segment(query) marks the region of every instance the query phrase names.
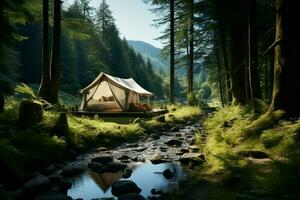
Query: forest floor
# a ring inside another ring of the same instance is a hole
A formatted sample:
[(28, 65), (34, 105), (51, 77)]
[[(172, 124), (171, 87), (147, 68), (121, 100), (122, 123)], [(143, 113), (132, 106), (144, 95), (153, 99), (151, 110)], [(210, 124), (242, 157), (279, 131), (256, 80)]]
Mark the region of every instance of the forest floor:
[(191, 181), (186, 185), (182, 189), (178, 194), (166, 197), (166, 199), (185, 199), (194, 200), (219, 199), (226, 200), (243, 199), (247, 200), (268, 199), (272, 200), (275, 199), (299, 199), (300, 193), (300, 185), (297, 183), (300, 178), (300, 120), (293, 120), (287, 121), (283, 119), (276, 122), (269, 129), (250, 135), (246, 135), (245, 130), (257, 117), (245, 107), (234, 106), (220, 109), (205, 120), (204, 125), (204, 133), (200, 135), (205, 137), (204, 142), (198, 144), (206, 155), (206, 162), (200, 167), (194, 170), (190, 175)]

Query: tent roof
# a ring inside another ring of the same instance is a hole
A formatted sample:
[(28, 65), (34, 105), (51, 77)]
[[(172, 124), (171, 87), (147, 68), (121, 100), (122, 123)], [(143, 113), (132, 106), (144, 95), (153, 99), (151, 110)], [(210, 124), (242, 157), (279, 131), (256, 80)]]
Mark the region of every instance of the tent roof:
[(105, 73), (101, 72), (93, 82), (89, 85), (80, 91), (83, 93), (94, 87), (98, 83), (103, 80), (109, 81), (110, 82), (114, 84), (123, 89), (125, 89), (130, 90), (142, 95), (152, 95), (152, 93), (148, 91), (143, 88), (137, 83), (136, 83), (134, 79), (130, 78), (131, 79), (124, 79), (112, 76)]

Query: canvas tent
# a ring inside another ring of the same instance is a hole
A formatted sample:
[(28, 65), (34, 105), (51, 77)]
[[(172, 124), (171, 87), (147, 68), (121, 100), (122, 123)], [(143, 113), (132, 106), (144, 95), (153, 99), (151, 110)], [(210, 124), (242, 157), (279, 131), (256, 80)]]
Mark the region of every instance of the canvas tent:
[(112, 76), (104, 73), (100, 73), (96, 79), (89, 85), (85, 88), (81, 90), (82, 96), (83, 94), (83, 99), (80, 108), (82, 110), (103, 111), (107, 110), (114, 111), (128, 111), (130, 103), (139, 103), (140, 99), (140, 96), (146, 96), (149, 105), (149, 98), (152, 94), (152, 93), (144, 89), (137, 83), (131, 78), (129, 79), (124, 79)]

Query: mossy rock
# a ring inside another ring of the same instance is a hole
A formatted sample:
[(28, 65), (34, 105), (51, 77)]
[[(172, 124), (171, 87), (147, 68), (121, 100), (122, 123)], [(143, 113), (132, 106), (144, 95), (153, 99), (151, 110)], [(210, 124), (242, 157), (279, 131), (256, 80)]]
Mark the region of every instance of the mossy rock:
[(62, 136), (69, 136), (69, 127), (67, 118), (67, 114), (65, 113), (60, 113), (60, 114), (56, 122), (54, 128), (53, 126), (53, 130), (54, 134), (61, 137)]
[(165, 115), (159, 115), (161, 116), (158, 116), (154, 119), (159, 122), (166, 123)]
[(31, 126), (35, 125), (42, 121), (43, 117), (43, 111), (42, 104), (39, 102), (35, 100), (25, 100), (20, 103), (19, 114), (19, 125), (23, 128), (27, 128)]

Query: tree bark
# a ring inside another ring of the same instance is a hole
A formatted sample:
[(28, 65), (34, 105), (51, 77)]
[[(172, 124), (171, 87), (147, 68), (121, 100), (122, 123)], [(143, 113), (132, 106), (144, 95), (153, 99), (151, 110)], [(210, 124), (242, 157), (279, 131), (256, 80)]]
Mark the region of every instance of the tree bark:
[(174, 60), (175, 56), (174, 57), (175, 51), (175, 39), (174, 41), (175, 30), (174, 25), (175, 27), (174, 12), (174, 0), (169, 0), (170, 14), (170, 82), (169, 103), (174, 103), (174, 72), (175, 64)]
[(194, 0), (190, 0), (190, 5), (189, 22), (189, 58), (189, 71), (188, 76), (189, 74), (188, 83), (188, 93), (192, 93), (193, 91), (193, 80), (194, 56)]
[(253, 98), (261, 98), (261, 93), (259, 76), (258, 71), (258, 43), (257, 34), (256, 13), (256, 0), (248, 0), (248, 72), (249, 90), (251, 101), (253, 105)]
[(54, 15), (53, 19), (54, 23), (53, 30), (52, 44), (51, 71), (51, 90), (49, 99), (48, 99), (50, 103), (58, 103), (58, 94), (60, 82), (60, 54), (60, 50), (61, 30), (61, 3), (63, 3), (59, 0), (54, 0)]
[(299, 30), (299, 1), (277, 0), (276, 3), (276, 32), (275, 41), (279, 41), (275, 48), (274, 71), (274, 77), (273, 90), (272, 101), (270, 106), (269, 111), (272, 111), (280, 109), (285, 111), (288, 117), (300, 117), (300, 78), (299, 47), (299, 39), (300, 35)]
[(221, 68), (220, 63), (220, 49), (218, 43), (219, 41), (216, 39), (218, 38), (216, 34), (215, 32), (216, 37), (215, 35), (215, 52), (217, 61), (218, 75), (219, 89), (220, 93), (220, 97), (222, 105), (223, 108), (225, 104), (224, 99), (223, 91), (222, 76)]
[(243, 33), (245, 32), (243, 25), (236, 21), (233, 21), (231, 25), (230, 38), (231, 60), (230, 72), (231, 82), (231, 88), (233, 100), (232, 103), (235, 104), (246, 104), (245, 77), (245, 53), (245, 38)]
[(39, 96), (44, 99), (47, 99), (47, 94), (48, 87), (50, 80), (50, 61), (49, 42), (49, 24), (48, 20), (49, 8), (49, 4), (48, 0), (43, 0), (43, 48), (42, 53), (43, 51), (42, 64), (42, 73), (40, 86), (39, 91)]

